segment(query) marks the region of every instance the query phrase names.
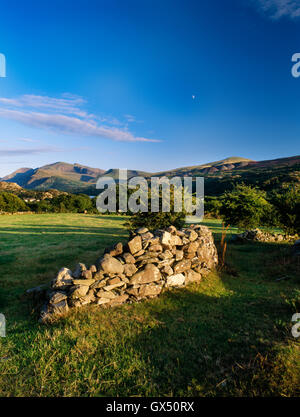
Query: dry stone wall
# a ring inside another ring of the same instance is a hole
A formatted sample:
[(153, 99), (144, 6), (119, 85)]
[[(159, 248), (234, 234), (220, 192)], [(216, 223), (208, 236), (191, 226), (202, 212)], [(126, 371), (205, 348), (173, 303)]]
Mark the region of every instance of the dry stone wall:
[(141, 300), (158, 296), (165, 288), (176, 287), (182, 287), (192, 282), (200, 282), (203, 276), (207, 275), (218, 264), (218, 256), (211, 231), (205, 226), (197, 225), (179, 230), (172, 226), (165, 230), (159, 230), (152, 233), (147, 228), (140, 228), (133, 234), (127, 244), (117, 243), (105, 252), (94, 264), (87, 268), (83, 263), (79, 263), (73, 272), (67, 268), (62, 268), (56, 277), (51, 283), (51, 288), (46, 293), (46, 301), (42, 309), (40, 322), (50, 322), (71, 309), (93, 303), (105, 308)]
[(258, 229), (250, 230), (246, 230), (245, 232), (238, 234), (233, 235), (232, 238), (233, 241), (242, 242), (252, 241), (265, 242), (284, 242), (282, 241), (292, 242), (296, 240), (298, 236), (294, 235), (294, 236), (286, 234), (274, 233), (263, 231), (257, 228)]

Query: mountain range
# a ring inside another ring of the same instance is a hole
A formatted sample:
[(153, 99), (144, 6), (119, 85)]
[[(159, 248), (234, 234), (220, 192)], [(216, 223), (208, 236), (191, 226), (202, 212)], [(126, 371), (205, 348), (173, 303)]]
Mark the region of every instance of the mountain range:
[[(230, 157), (219, 161), (193, 166), (185, 167), (154, 173), (145, 172), (137, 170), (128, 170), (128, 178), (135, 176), (142, 176), (146, 178), (166, 176), (170, 177), (179, 176), (202, 176), (206, 179), (205, 183), (206, 193), (217, 195), (236, 182), (243, 182), (258, 186), (267, 190), (271, 187), (280, 188), (283, 184), (300, 183), (300, 156), (289, 157), (271, 160), (255, 161), (240, 157)], [(72, 164), (61, 162), (51, 164), (36, 168), (21, 168), (6, 176), (0, 179), (0, 181), (8, 183), (14, 183), (26, 189), (43, 191), (50, 189), (55, 189), (68, 192), (80, 192), (92, 195), (96, 193), (95, 185), (98, 178), (108, 176), (117, 179), (119, 175), (119, 169), (102, 170), (104, 169), (93, 168), (78, 164)]]

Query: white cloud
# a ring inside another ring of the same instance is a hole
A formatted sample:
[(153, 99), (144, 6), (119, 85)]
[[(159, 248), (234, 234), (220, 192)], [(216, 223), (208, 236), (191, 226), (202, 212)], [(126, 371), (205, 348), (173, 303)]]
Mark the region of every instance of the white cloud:
[(120, 123), (116, 119), (99, 117), (89, 114), (80, 108), (85, 102), (82, 98), (65, 94), (62, 98), (51, 98), (46, 96), (24, 95), (15, 99), (0, 97), (0, 117), (16, 121), (32, 127), (41, 128), (57, 131), (61, 133), (104, 138), (116, 141), (135, 142), (159, 142), (159, 140), (146, 138), (135, 135), (128, 131), (127, 127), (122, 128), (118, 128), (108, 125)]
[(21, 142), (32, 143), (38, 142), (39, 141), (29, 138), (18, 138), (17, 140)]
[(49, 146), (50, 147), (30, 148), (25, 148), (27, 149), (22, 148), (4, 149), (0, 149), (0, 158), (2, 157), (6, 157), (24, 155), (30, 155), (46, 153), (51, 153), (64, 152), (68, 151), (69, 152), (73, 151), (84, 150), (88, 148), (70, 148), (66, 149), (57, 147), (53, 147)]
[(20, 155), (30, 155), (44, 153), (59, 152), (63, 151), (62, 149), (54, 147), (45, 147), (43, 148), (38, 148), (18, 149), (0, 149), (0, 157), (6, 157)]
[(268, 15), (271, 19), (277, 20), (283, 17), (287, 17), (293, 19), (300, 17), (300, 0), (255, 0), (256, 5), (260, 11)]

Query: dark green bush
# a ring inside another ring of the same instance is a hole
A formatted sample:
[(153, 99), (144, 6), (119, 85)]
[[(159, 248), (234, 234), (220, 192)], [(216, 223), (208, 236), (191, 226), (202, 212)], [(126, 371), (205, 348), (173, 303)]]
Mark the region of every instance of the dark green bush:
[(220, 213), (226, 225), (236, 226), (242, 229), (249, 229), (264, 225), (267, 226), (271, 225), (273, 216), (274, 209), (271, 204), (267, 201), (265, 192), (253, 187), (240, 184), (235, 187), (232, 191), (226, 193), (222, 196), (221, 203)]
[(15, 195), (7, 192), (0, 192), (0, 211), (5, 212), (13, 213), (17, 212), (21, 212), (28, 211), (28, 207), (24, 201)]
[(300, 234), (300, 190), (293, 187), (286, 190), (283, 190), (279, 193), (273, 194), (271, 200), (276, 209), (279, 223), (286, 233), (293, 234)]

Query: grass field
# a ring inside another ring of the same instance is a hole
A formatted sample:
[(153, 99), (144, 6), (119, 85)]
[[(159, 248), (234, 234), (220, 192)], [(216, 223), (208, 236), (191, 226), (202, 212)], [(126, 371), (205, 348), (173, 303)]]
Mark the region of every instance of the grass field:
[[(229, 244), (226, 261), (229, 266), (225, 271), (210, 274), (201, 284), (167, 292), (156, 299), (103, 311), (97, 306), (89, 306), (73, 312), (52, 326), (38, 325), (37, 318), (23, 294), (27, 288), (49, 281), (63, 265), (73, 269), (77, 262), (93, 263), (105, 247), (119, 240), (126, 240), (127, 234), (123, 217), (73, 214), (52, 214), (48, 215), (17, 215), (0, 217), (0, 312), (5, 314), (7, 321), (7, 338), (0, 338), (0, 396), (173, 396), (177, 395), (214, 396), (269, 396), (276, 395), (287, 396), (300, 395), (300, 360), (299, 343), (291, 334), (291, 317), (295, 311), (291, 301), (296, 291), (300, 289), (299, 266), (292, 262), (286, 244)], [(207, 220), (206, 224), (212, 228), (216, 241), (220, 240), (221, 226), (219, 221)], [(276, 281), (285, 275), (289, 279)], [(229, 235), (237, 231), (231, 228)]]

